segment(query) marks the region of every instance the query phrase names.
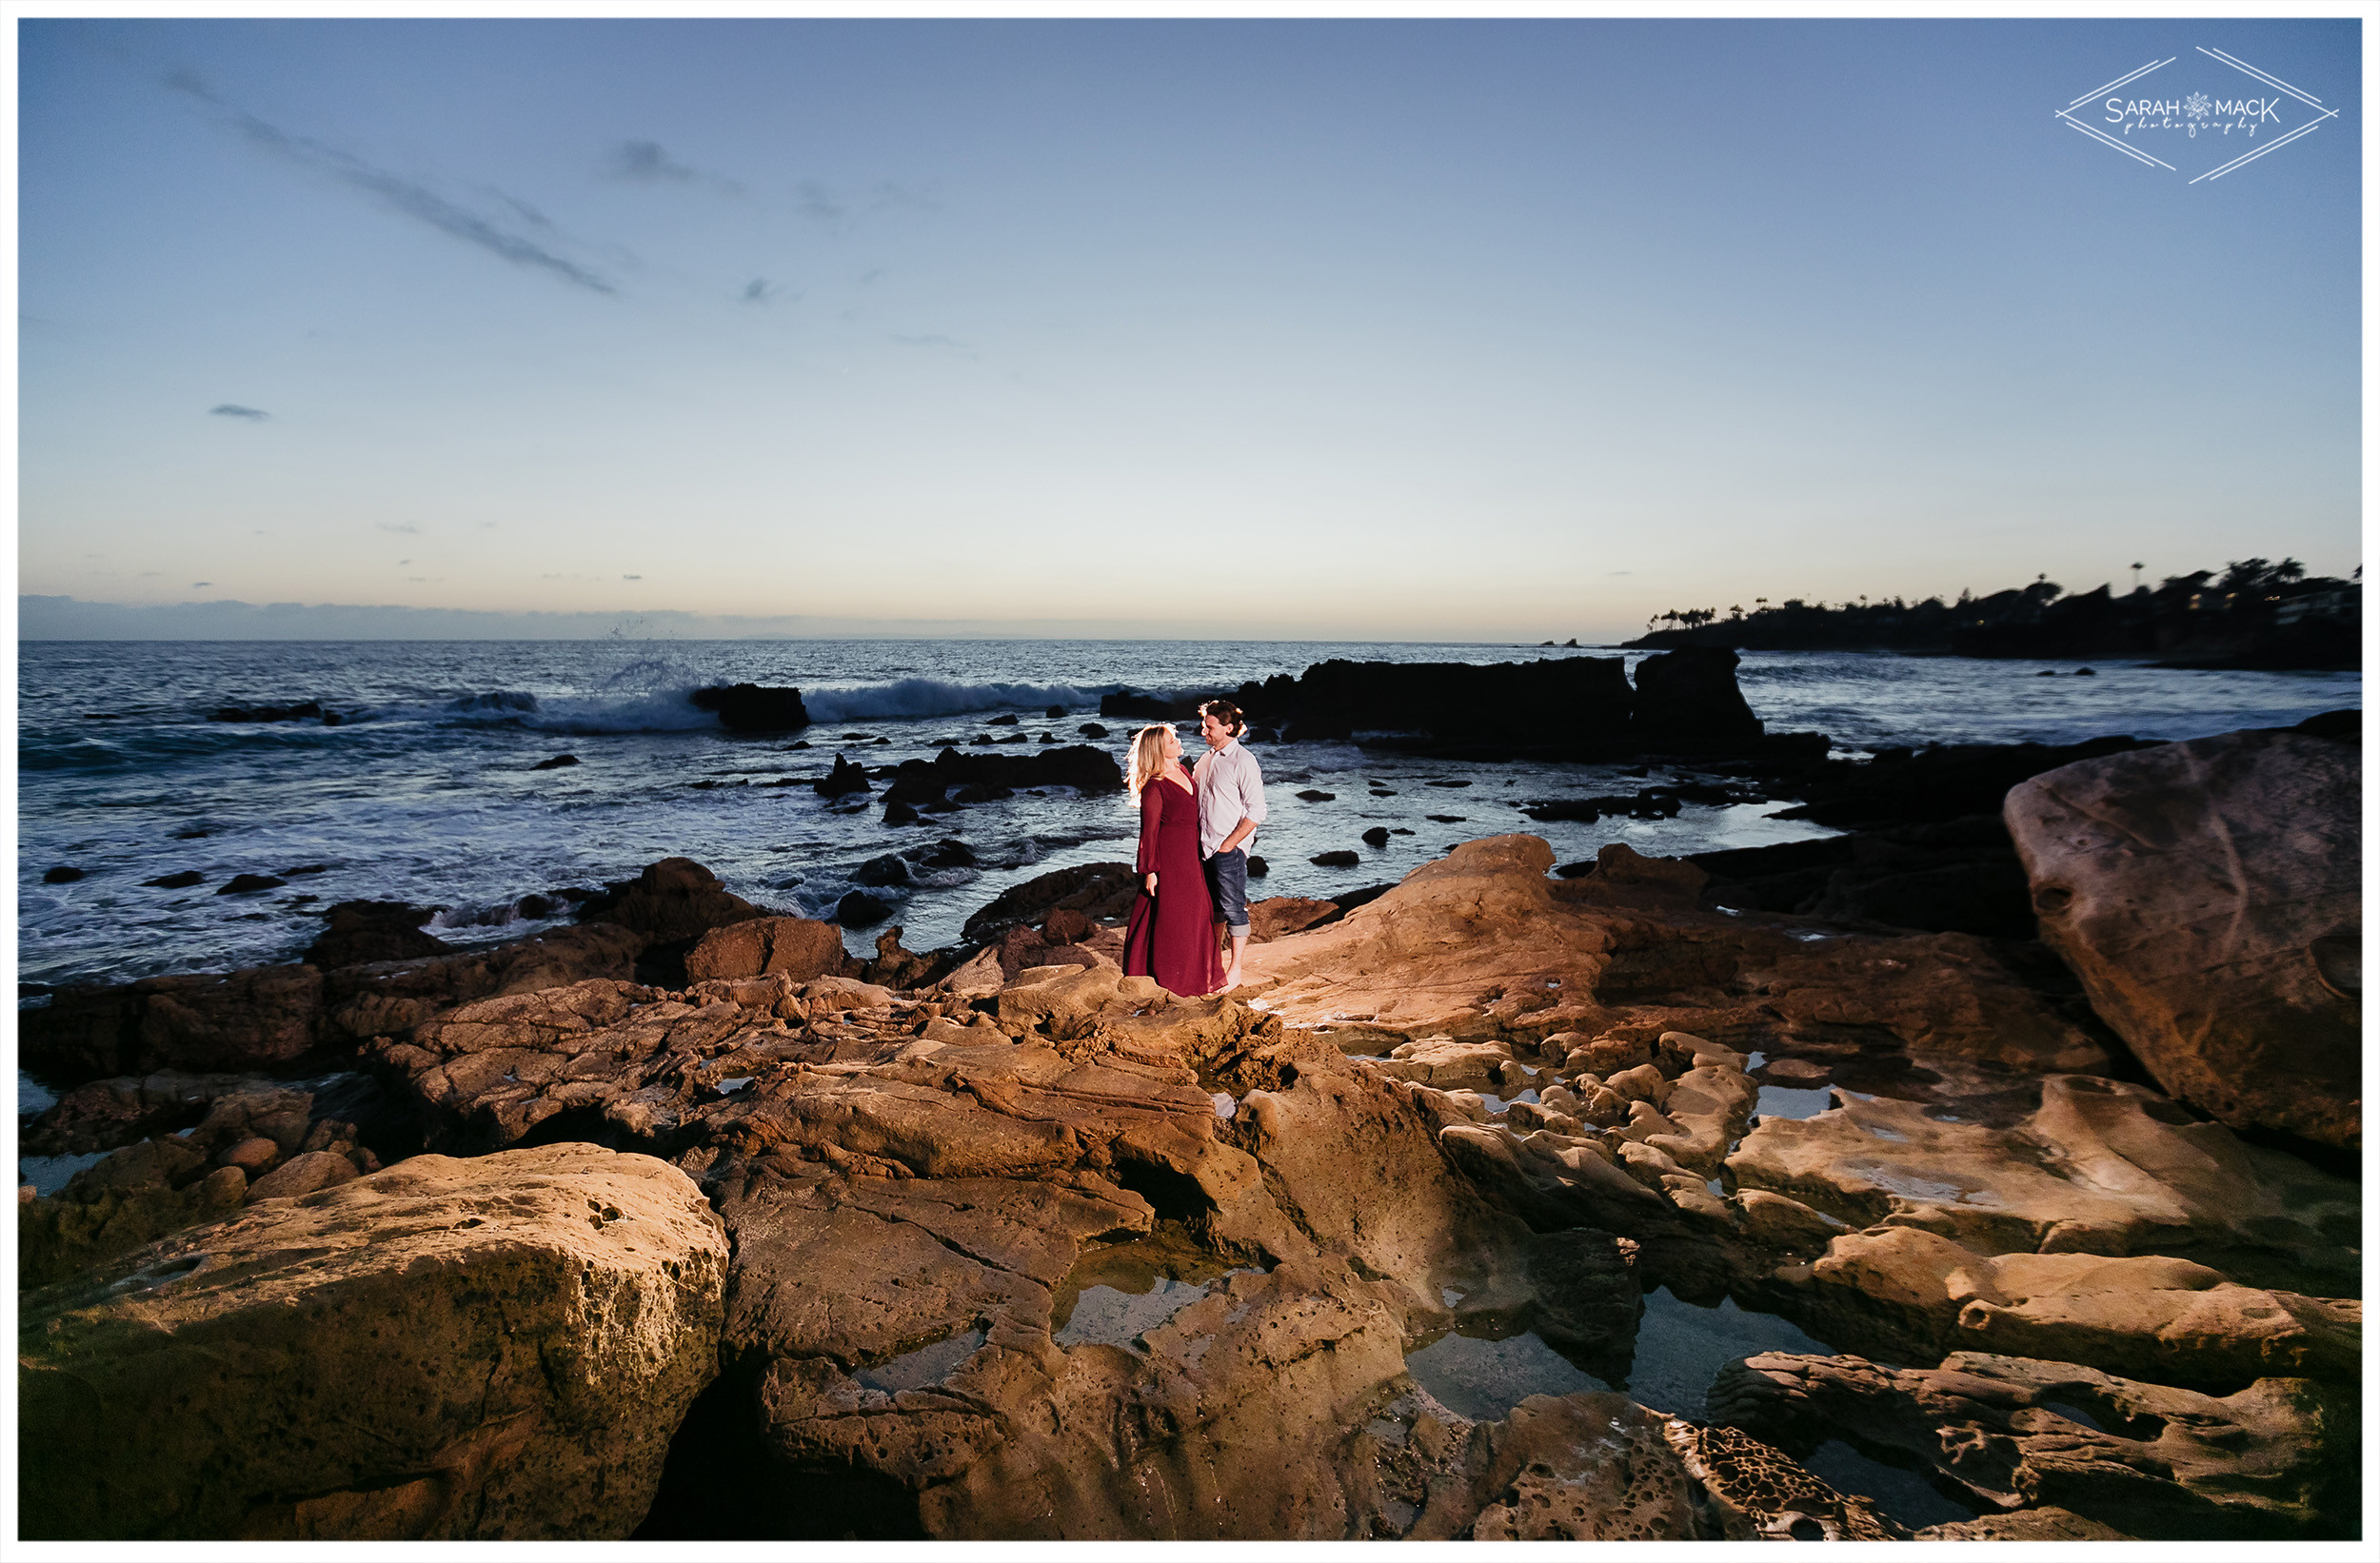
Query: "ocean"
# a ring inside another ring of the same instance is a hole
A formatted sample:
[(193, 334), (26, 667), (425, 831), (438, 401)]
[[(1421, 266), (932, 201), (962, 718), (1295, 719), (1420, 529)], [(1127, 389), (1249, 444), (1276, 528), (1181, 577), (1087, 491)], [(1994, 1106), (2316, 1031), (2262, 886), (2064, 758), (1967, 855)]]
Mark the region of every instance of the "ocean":
[[(1131, 858), (1137, 815), (1122, 799), (1038, 789), (898, 828), (882, 822), (881, 783), (866, 807), (834, 807), (805, 785), (842, 754), (874, 767), (940, 751), (1029, 754), (1100, 722), (1118, 759), (1138, 722), (1097, 716), (1104, 692), (1215, 693), (1329, 659), (1484, 663), (1615, 652), (1484, 644), (899, 640), (605, 642), (24, 643), (19, 646), (19, 1002), (42, 1002), (49, 986), (294, 960), (319, 932), (321, 908), (354, 898), (440, 906), (429, 931), (457, 945), (519, 936), (544, 925), (521, 911), (525, 897), (627, 878), (660, 857), (693, 857), (761, 906), (816, 917), (831, 912), (867, 859), (954, 835), (971, 846), (980, 866), (941, 871), (900, 892), (888, 923), (847, 933), (856, 954), (895, 922), (914, 951), (954, 943), (967, 916), (1006, 886), (1059, 866)], [(2070, 742), (2108, 734), (2178, 740), (2360, 705), (2359, 675), (2174, 671), (2112, 662), (2078, 679), (2073, 663), (1977, 662), (1862, 654), (1750, 653), (1738, 676), (1750, 703), (1774, 730), (1823, 730), (1844, 753), (1931, 742)], [(1648, 854), (1676, 854), (1829, 834), (1773, 815), (1788, 804), (1689, 805), (1674, 820), (1536, 824), (1517, 810), (1529, 799), (1635, 791), (1652, 780), (1609, 764), (1459, 764), (1341, 743), (1258, 744), (1271, 814), (1254, 847), (1272, 866), (1253, 894), (1321, 896), (1394, 880), (1459, 841), (1520, 829), (1543, 835), (1565, 862), (1620, 840)], [(796, 736), (734, 736), (686, 699), (697, 686), (744, 681), (801, 687), (815, 725)], [(212, 722), (215, 709), (311, 701), (341, 715), (339, 723)], [(278, 876), (285, 885), (246, 895), (216, 893), (236, 874)], [(1331, 849), (1359, 853), (1355, 868), (1318, 868), (1307, 860)], [(201, 882), (175, 890), (142, 881), (194, 871)], [(1021, 745), (975, 750), (982, 735), (1024, 737)], [(1374, 825), (1398, 832), (1379, 850), (1359, 840)], [(580, 763), (540, 772), (537, 762), (566, 753)], [(83, 870), (73, 882), (44, 882), (58, 866)]]

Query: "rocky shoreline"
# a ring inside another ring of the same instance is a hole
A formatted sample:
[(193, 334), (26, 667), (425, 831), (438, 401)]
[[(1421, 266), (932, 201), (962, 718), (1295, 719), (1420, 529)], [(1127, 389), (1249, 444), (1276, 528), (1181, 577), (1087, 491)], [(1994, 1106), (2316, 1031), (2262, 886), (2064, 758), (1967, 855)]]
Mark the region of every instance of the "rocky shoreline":
[[(24, 1062), (64, 1092), (25, 1132), (35, 1155), (105, 1155), (50, 1197), (19, 1190), (23, 1533), (45, 1538), (832, 1537), (2341, 1538), (2359, 1526), (2360, 767), (2339, 722), (2073, 755), (1920, 752), (1855, 766), (1745, 746), (1715, 782), (1791, 793), (1851, 836), (1688, 861), (1616, 846), (1571, 865), (1527, 834), (1468, 841), (1373, 898), (1262, 904), (1245, 986), (1228, 998), (1180, 1000), (1117, 968), (1129, 870), (1067, 868), (1004, 893), (949, 951), (849, 957), (834, 925), (766, 914), (683, 858), (653, 864), (541, 939), (468, 951), (409, 949), (403, 909), (334, 919), (313, 962), (69, 992), (20, 1018)], [(1612, 1383), (1656, 1290), (1790, 1319), (1826, 1354), (1751, 1353), (1720, 1372), (1694, 1419), (1606, 1391), (1531, 1395), (1484, 1419), (1459, 1415), (1410, 1365), (1438, 1339), (1533, 1340)], [(1912, 1526), (1886, 1500), (1812, 1474), (1832, 1442), (1909, 1472), (1973, 1518)], [(908, 785), (985, 784), (925, 768)]]

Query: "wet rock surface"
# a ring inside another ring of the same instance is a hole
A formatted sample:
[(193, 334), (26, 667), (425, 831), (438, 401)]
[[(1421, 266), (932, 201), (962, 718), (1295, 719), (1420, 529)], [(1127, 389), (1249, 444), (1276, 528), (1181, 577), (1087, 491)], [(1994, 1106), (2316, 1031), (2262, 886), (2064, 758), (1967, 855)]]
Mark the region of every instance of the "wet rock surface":
[[(74, 1092), (36, 1126), (43, 1146), (116, 1148), (83, 1189), (118, 1199), (113, 1249), (60, 1250), (59, 1288), (134, 1272), (261, 1214), (348, 1200), (396, 1171), (571, 1152), (683, 1173), (724, 1236), (711, 1382), (625, 1519), (556, 1501), (541, 1533), (699, 1536), (1805, 1538), (2338, 1535), (2351, 1521), (2360, 1198), (2353, 1183), (2204, 1117), (2133, 1078), (2063, 968), (2037, 944), (1733, 900), (1704, 867), (1612, 847), (1564, 880), (1536, 837), (1501, 837), (1332, 902), (1266, 902), (1237, 996), (1184, 1001), (1118, 969), (1128, 865), (1068, 868), (1016, 887), (979, 913), (960, 949), (915, 955), (888, 928), (865, 962), (843, 956), (835, 928), (724, 903), (699, 864), (663, 864), (611, 893), (634, 926), (589, 920), (546, 960), (459, 953), (318, 977), (390, 1112), (352, 1110), (348, 1085), (291, 1110), (239, 1076), (128, 1076)], [(518, 1504), (467, 1498), (488, 1467), (474, 1454), (238, 1519), (259, 1534), (532, 1534)], [(1729, 1311), (1792, 1349), (1665, 1388), (1666, 1330), (1717, 1328)]]
[(301, 1199), (274, 1199), (21, 1300), (22, 1533), (38, 1538), (481, 1539), (625, 1536), (648, 1508), (670, 1433), (715, 1369), (719, 1299), (727, 1249), (716, 1217), (685, 1177), (653, 1159), (571, 1144), (465, 1161), (425, 1156)]

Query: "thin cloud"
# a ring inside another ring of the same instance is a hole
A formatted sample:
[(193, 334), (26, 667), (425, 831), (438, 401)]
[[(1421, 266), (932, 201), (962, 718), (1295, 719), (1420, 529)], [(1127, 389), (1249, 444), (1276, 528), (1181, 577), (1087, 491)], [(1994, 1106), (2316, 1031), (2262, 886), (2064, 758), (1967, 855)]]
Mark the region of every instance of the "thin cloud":
[(626, 180), (647, 182), (689, 182), (699, 177), (696, 169), (672, 160), (658, 142), (639, 140), (621, 143), (613, 151), (610, 170), (613, 177)]
[(640, 574), (623, 574), (622, 579), (625, 581), (641, 581), (644, 577)]
[(223, 100), (190, 70), (176, 70), (168, 77), (166, 86), (209, 105), (250, 142), (374, 197), (386, 207), (515, 264), (544, 270), (588, 290), (615, 297), (618, 289), (603, 277), (412, 181), (309, 138), (292, 135)]
[(420, 528), (417, 524), (408, 523), (404, 524), (375, 523), (375, 528), (387, 532), (404, 534), (419, 534)]
[(235, 404), (219, 404), (210, 409), (210, 415), (229, 417), (261, 422), (269, 418), (270, 414), (263, 410)]
[(191, 583), (191, 589), (205, 588), (213, 586), (213, 583), (207, 581), (200, 581)]
[(744, 287), (741, 299), (746, 305), (765, 304), (770, 303), (777, 292), (765, 278), (755, 278)]

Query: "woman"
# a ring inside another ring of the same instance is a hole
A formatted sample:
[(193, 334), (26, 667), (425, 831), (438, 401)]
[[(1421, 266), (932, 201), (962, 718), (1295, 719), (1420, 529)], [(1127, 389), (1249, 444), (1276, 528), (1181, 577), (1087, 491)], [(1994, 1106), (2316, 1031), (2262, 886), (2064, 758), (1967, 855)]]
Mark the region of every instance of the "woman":
[(1137, 864), (1144, 892), (1136, 900), (1127, 924), (1122, 967), (1126, 975), (1149, 976), (1174, 994), (1198, 998), (1220, 989), (1223, 971), (1213, 926), (1214, 911), (1199, 854), (1198, 806), (1192, 775), (1179, 762), (1183, 746), (1170, 724), (1152, 724), (1135, 735), (1126, 782), (1140, 810), (1141, 825)]

